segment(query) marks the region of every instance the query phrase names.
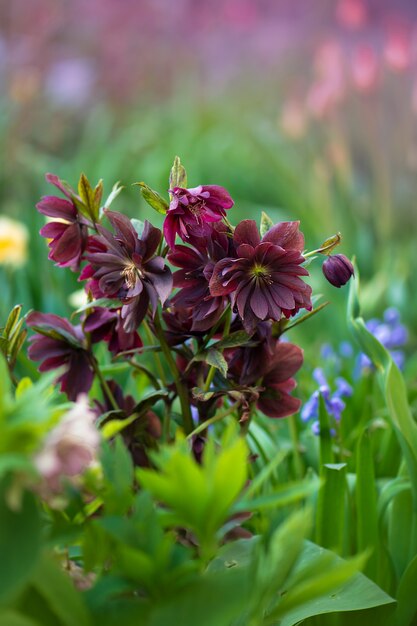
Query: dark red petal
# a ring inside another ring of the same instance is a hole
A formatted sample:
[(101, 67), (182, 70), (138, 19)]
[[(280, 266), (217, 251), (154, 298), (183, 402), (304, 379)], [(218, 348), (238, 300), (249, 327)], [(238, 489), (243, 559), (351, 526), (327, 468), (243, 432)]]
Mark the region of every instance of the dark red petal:
[(118, 237), (123, 240), (129, 250), (134, 250), (138, 239), (138, 236), (129, 218), (123, 214), (106, 209), (104, 212), (106, 216), (109, 220), (115, 230)]
[(234, 236), (233, 237), (234, 243), (238, 246), (244, 243), (251, 245), (255, 248), (260, 242), (260, 237), (255, 220), (242, 220), (237, 226), (234, 232)]
[(68, 224), (63, 223), (59, 222), (50, 222), (43, 227), (40, 231), (40, 235), (49, 239), (57, 239), (62, 236), (68, 227)]
[(78, 224), (69, 225), (66, 230), (58, 240), (56, 245), (51, 249), (50, 258), (60, 264), (76, 263), (79, 259), (82, 250), (83, 240), (80, 228)]
[(77, 211), (73, 203), (68, 200), (54, 196), (44, 196), (36, 205), (37, 210), (42, 214), (51, 217), (61, 218), (73, 223), (77, 216)]
[(71, 200), (72, 199), (72, 195), (71, 191), (58, 176), (54, 175), (48, 172), (45, 176), (46, 181), (51, 184), (52, 184), (56, 187), (66, 196)]
[(250, 304), (251, 308), (254, 313), (260, 320), (264, 320), (268, 313), (268, 302), (260, 286), (256, 285), (251, 295)]
[(274, 353), (270, 361), (267, 365), (268, 370), (264, 380), (265, 385), (270, 384), (282, 383), (292, 377), (299, 370), (303, 363), (303, 352), (301, 348), (293, 344), (285, 342), (277, 342)]
[(231, 267), (234, 261), (233, 259), (227, 258), (218, 262), (214, 267), (213, 272), (209, 284), (210, 292), (212, 296), (221, 296), (226, 295), (234, 291), (237, 286), (237, 282), (234, 280), (226, 280), (224, 272)]
[(141, 239), (146, 245), (146, 251), (144, 255), (143, 260), (145, 262), (152, 257), (155, 253), (157, 249), (161, 239), (161, 230), (155, 227), (146, 220), (144, 221), (144, 227)]
[(273, 418), (282, 418), (293, 414), (297, 412), (301, 405), (301, 401), (298, 399), (291, 396), (285, 392), (280, 392), (277, 390), (271, 390), (266, 392), (261, 393), (260, 397), (257, 403), (257, 407), (267, 416)]
[(263, 242), (270, 242), (276, 245), (278, 245), (287, 250), (293, 249), (294, 250), (302, 251), (304, 247), (304, 235), (299, 230), (300, 221), (293, 221), (291, 222), (282, 222), (274, 226), (266, 233), (262, 239)]
[(200, 193), (203, 192), (203, 193), (208, 191), (210, 195), (209, 198), (209, 202), (217, 205), (224, 209), (228, 209), (233, 206), (234, 202), (228, 191), (224, 188), (220, 186), (214, 185), (206, 185), (201, 187)]

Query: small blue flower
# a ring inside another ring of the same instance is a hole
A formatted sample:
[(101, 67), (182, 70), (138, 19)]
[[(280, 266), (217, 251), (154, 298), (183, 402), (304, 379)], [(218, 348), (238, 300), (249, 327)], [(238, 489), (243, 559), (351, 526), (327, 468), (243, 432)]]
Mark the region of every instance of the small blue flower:
[(346, 341), (342, 341), (339, 347), (339, 351), (340, 355), (341, 356), (345, 358), (350, 358), (353, 356), (354, 352), (353, 348), (350, 342)]
[(306, 422), (314, 418), (318, 418), (319, 402), (319, 392), (315, 391), (309, 399), (304, 405), (300, 414), (302, 421)]

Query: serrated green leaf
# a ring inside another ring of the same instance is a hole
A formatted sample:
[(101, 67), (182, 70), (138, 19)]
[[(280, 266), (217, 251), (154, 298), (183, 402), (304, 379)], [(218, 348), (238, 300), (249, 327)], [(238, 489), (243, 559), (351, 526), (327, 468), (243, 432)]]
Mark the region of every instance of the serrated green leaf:
[(180, 158), (176, 156), (170, 173), (169, 182), (170, 190), (176, 187), (185, 188), (187, 187), (187, 175), (185, 169), (181, 163)]
[(213, 344), (211, 347), (217, 350), (222, 350), (228, 348), (236, 347), (241, 345), (247, 343), (252, 336), (244, 331), (236, 331), (227, 336)]
[(227, 361), (219, 350), (215, 349), (210, 349), (207, 353), (206, 361), (208, 365), (212, 366), (220, 370), (223, 376), (226, 378), (228, 369)]
[(260, 234), (262, 238), (270, 229), (271, 229), (274, 224), (273, 220), (268, 216), (266, 212), (262, 211), (261, 217), (260, 228)]
[(109, 208), (113, 202), (118, 196), (124, 188), (124, 186), (121, 186), (119, 181), (113, 185), (111, 193), (109, 195), (104, 203), (103, 207), (105, 208)]
[(110, 309), (115, 308), (121, 308), (122, 304), (120, 300), (107, 298), (100, 298), (89, 302), (83, 305), (71, 314), (71, 320), (75, 316), (87, 310), (93, 309), (97, 307), (110, 308)]
[(211, 391), (207, 392), (200, 388), (196, 387), (192, 388), (192, 392), (194, 399), (204, 402), (205, 402), (211, 399), (215, 394), (215, 393)]
[(157, 192), (151, 188), (143, 182), (133, 183), (140, 187), (140, 191), (142, 196), (147, 203), (155, 210), (160, 214), (165, 215), (169, 209), (169, 205), (163, 197)]
[(19, 318), (22, 309), (22, 305), (16, 305), (9, 314), (5, 327), (3, 331), (3, 335), (6, 339), (10, 337)]

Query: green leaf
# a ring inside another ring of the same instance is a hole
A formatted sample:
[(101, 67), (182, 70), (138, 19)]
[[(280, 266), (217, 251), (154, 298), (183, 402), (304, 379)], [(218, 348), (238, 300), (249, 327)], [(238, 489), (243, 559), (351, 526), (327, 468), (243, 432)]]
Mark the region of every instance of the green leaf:
[(147, 185), (143, 182), (138, 182), (133, 185), (139, 186), (141, 194), (145, 201), (155, 210), (160, 214), (165, 215), (169, 209), (169, 205), (163, 197), (159, 193), (152, 189)]
[(357, 539), (357, 549), (361, 552), (366, 549), (371, 549), (372, 553), (364, 569), (364, 573), (375, 581), (379, 569), (378, 564), (378, 554), (379, 534), (377, 504), (377, 495), (376, 491), (374, 466), (371, 445), (368, 433), (364, 432), (359, 439), (357, 448), (356, 487)]
[(244, 494), (243, 499), (236, 503), (233, 509), (234, 514), (246, 511), (254, 511), (272, 508), (274, 509), (292, 504), (315, 494), (320, 486), (320, 481), (317, 479), (309, 479), (302, 482), (287, 483), (276, 489), (272, 493), (250, 498)]
[(101, 180), (93, 191), (93, 189), (85, 174), (82, 173), (79, 180), (78, 187), (78, 192), (82, 202), (86, 209), (86, 211), (82, 211), (95, 223), (99, 220), (99, 211), (103, 188), (103, 184)]
[(123, 514), (130, 508), (133, 498), (133, 466), (131, 456), (125, 446), (119, 435), (112, 444), (107, 443), (103, 443), (101, 458), (104, 476), (106, 483), (105, 492), (103, 495), (103, 499), (107, 514)]
[(3, 610), (0, 610), (0, 626), (48, 626), (39, 623), (38, 621), (35, 621), (26, 615), (23, 614), (11, 609), (7, 609)]
[(397, 605), (393, 620), (392, 626), (401, 626), (414, 624), (417, 613), (417, 595), (416, 591), (417, 571), (417, 557), (415, 557), (409, 564), (400, 581), (397, 594)]
[(180, 158), (176, 156), (170, 173), (169, 182), (170, 189), (174, 189), (176, 187), (187, 188), (187, 175), (185, 169), (181, 163)]
[[(312, 616), (344, 611), (356, 611), (390, 604), (395, 601), (376, 585), (357, 570), (363, 567), (366, 557), (360, 556), (348, 561), (344, 560), (332, 553), (312, 543), (307, 541), (301, 556), (288, 583), (288, 588), (276, 610), (268, 617), (267, 624), (276, 624), (278, 617), (280, 626), (292, 626)], [(351, 623), (356, 623), (353, 615)]]
[(21, 305), (16, 305), (9, 314), (3, 333), (4, 338), (9, 338), (13, 333), (14, 328), (18, 321), (21, 313), (22, 307)]
[(262, 238), (270, 229), (271, 229), (274, 224), (273, 220), (268, 216), (266, 212), (262, 211), (261, 217), (260, 228), (260, 234)]
[(317, 543), (327, 548), (335, 549), (341, 554), (344, 540), (345, 524), (346, 496), (347, 489), (346, 476), (346, 464), (327, 464), (323, 467), (323, 471), (322, 475), (324, 482), (319, 492), (317, 506), (317, 526), (316, 531)]
[(50, 608), (64, 626), (91, 626), (89, 616), (81, 594), (76, 590), (73, 582), (70, 578), (55, 562), (51, 556), (45, 553), (42, 558), (32, 578), (32, 585), (42, 596), (47, 602)]
[(223, 376), (226, 378), (228, 369), (227, 361), (219, 350), (213, 348), (208, 351), (206, 359), (207, 364), (216, 368), (219, 369)]
[(109, 195), (104, 203), (104, 208), (109, 208), (113, 202), (118, 196), (124, 188), (124, 186), (121, 186), (119, 181), (113, 185), (111, 193)]
[(218, 341), (211, 346), (212, 349), (221, 350), (228, 348), (237, 347), (247, 343), (252, 336), (244, 331), (236, 331)]
[(3, 479), (0, 485), (0, 553), (1, 557), (0, 580), (0, 601), (13, 594), (27, 581), (30, 576), (39, 556), (41, 545), (41, 523), (39, 511), (35, 500), (32, 494), (28, 492), (22, 492), (19, 510), (11, 510), (8, 505), (7, 500), (8, 495), (13, 485), (9, 480)]
[(99, 299), (88, 302), (80, 307), (75, 311), (71, 315), (71, 320), (75, 316), (83, 312), (88, 310), (92, 310), (97, 307), (111, 308), (121, 308), (122, 304), (120, 300), (107, 298), (99, 298)]

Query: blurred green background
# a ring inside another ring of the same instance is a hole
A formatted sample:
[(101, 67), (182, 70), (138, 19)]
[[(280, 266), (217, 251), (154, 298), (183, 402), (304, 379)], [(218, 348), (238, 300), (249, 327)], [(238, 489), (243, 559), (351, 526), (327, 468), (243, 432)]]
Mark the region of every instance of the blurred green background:
[[(133, 217), (161, 222), (131, 185), (142, 180), (163, 194), (168, 189), (168, 172), (177, 153), (186, 167), (190, 186), (215, 183), (227, 187), (236, 203), (228, 218), (234, 223), (245, 217), (259, 219), (263, 209), (276, 221), (300, 218), (308, 249), (318, 248), (323, 240), (339, 231), (344, 235), (340, 253), (356, 257), (362, 280), (362, 302), (366, 315), (379, 315), (386, 306), (397, 306), (414, 339), (417, 331), (416, 302), (417, 92), (417, 6), (411, 1), (343, 0), (336, 1), (302, 0), (296, 3), (285, 0), (178, 0), (89, 0), (33, 0), (0, 4), (0, 139), (3, 158), (0, 173), (0, 322), (16, 301), (25, 307), (62, 314), (72, 311), (68, 297), (81, 286), (71, 272), (55, 268), (47, 258), (47, 243), (37, 234), (44, 222), (34, 206), (42, 194), (54, 193), (44, 181), (44, 172), (52, 172), (75, 186), (82, 170), (93, 183), (103, 177), (107, 195), (117, 180), (126, 187), (113, 206)], [(347, 293), (325, 283), (318, 261), (310, 266), (313, 289), (332, 305), (297, 331), (297, 340), (313, 348), (326, 340), (340, 341), (346, 338), (345, 309)]]

